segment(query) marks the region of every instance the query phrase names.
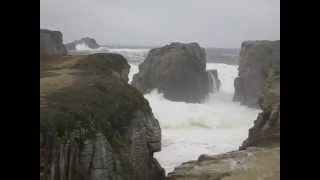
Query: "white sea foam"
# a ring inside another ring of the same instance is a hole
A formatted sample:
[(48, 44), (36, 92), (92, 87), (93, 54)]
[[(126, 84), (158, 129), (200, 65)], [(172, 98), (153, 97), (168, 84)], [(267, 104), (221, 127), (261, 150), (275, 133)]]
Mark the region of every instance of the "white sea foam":
[[(214, 63), (207, 63), (207, 69), (217, 69), (219, 78), (222, 82), (219, 93), (210, 94), (206, 100), (200, 104), (177, 102), (170, 101), (166, 99), (159, 93), (155, 90), (145, 96), (148, 100), (155, 116), (159, 121), (162, 131), (162, 148), (161, 152), (156, 153), (155, 156), (166, 170), (167, 174), (177, 166), (184, 162), (197, 159), (202, 154), (214, 154), (221, 153), (237, 149), (245, 138), (248, 136), (248, 130), (253, 124), (259, 110), (254, 109), (243, 106), (236, 102), (232, 102), (232, 98), (234, 93), (233, 81), (238, 72), (236, 66)], [(130, 80), (131, 82), (133, 74), (138, 73), (138, 68), (136, 64), (131, 64)]]
[[(248, 135), (248, 130), (253, 124), (259, 110), (250, 108), (243, 106), (236, 102), (232, 102), (232, 98), (234, 93), (234, 89), (233, 82), (238, 73), (237, 66), (215, 63), (207, 63), (207, 69), (218, 69), (218, 76), (221, 81), (220, 91), (218, 93), (210, 94), (204, 102), (200, 104), (177, 102), (170, 101), (166, 99), (159, 93), (155, 90), (144, 96), (148, 100), (155, 116), (159, 121), (162, 131), (162, 151), (154, 154), (167, 173), (173, 170), (177, 166), (184, 162), (197, 159), (202, 154), (216, 154), (238, 149), (239, 146)], [(97, 50), (89, 50), (82, 46), (78, 48), (90, 53), (99, 52), (112, 52), (121, 54), (127, 58), (131, 66), (129, 76), (130, 83), (134, 74), (138, 72), (138, 64), (144, 60), (149, 50), (150, 49), (127, 49), (101, 48)]]

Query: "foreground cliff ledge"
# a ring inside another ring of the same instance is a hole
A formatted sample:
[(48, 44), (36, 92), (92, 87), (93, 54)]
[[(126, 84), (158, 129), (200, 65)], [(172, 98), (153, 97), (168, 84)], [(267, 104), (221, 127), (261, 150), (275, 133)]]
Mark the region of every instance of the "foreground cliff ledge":
[[(173, 43), (157, 48), (150, 50), (144, 62), (139, 65), (139, 73), (135, 74), (131, 84), (143, 93), (148, 93), (154, 89), (158, 89), (160, 93), (163, 93), (165, 98), (174, 101), (180, 101), (194, 103), (198, 103), (205, 99), (205, 98), (212, 89), (212, 83), (218, 82), (217, 76), (211, 76), (206, 70), (206, 54), (204, 49), (197, 43), (185, 43), (173, 42)], [(214, 78), (217, 80), (213, 82), (210, 77)], [(220, 85), (216, 84), (217, 88)]]
[(154, 152), (161, 151), (161, 131), (158, 121), (153, 115), (150, 107), (147, 101), (140, 92), (128, 84), (129, 65), (124, 57), (118, 54), (105, 53), (83, 56), (66, 56), (47, 59), (41, 59), (40, 76), (40, 180), (162, 180), (164, 176), (164, 171), (153, 156)]
[(242, 104), (251, 107), (259, 108), (259, 99), (262, 95), (263, 88), (268, 74), (268, 70), (270, 67), (275, 68), (280, 68), (280, 40), (274, 41), (265, 41), (246, 41), (242, 43), (241, 47), (239, 65), (239, 74), (234, 83), (235, 88), (235, 92), (233, 100), (238, 101)]
[(253, 147), (245, 150), (240, 151), (236, 151), (212, 156), (204, 155), (200, 156), (197, 161), (192, 161), (184, 163), (180, 166), (175, 169), (174, 172), (168, 174), (167, 180), (280, 180), (280, 148), (257, 148)]

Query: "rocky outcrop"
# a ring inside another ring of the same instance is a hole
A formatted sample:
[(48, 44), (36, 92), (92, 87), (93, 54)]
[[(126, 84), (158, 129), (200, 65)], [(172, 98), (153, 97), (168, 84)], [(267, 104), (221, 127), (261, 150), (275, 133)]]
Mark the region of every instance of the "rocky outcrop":
[(241, 46), (240, 58), (239, 65), (239, 76), (235, 79), (234, 83), (235, 89), (234, 101), (240, 101), (244, 105), (252, 107), (258, 107), (258, 99), (262, 96), (262, 92), (267, 76), (268, 71), (271, 66), (280, 66), (280, 40), (276, 41), (251, 41), (243, 42)]
[[(259, 104), (262, 110), (254, 124), (254, 126), (250, 129), (248, 138), (244, 141), (239, 150), (217, 155), (201, 155), (197, 161), (192, 161), (184, 163), (180, 166), (176, 167), (174, 171), (168, 174), (167, 180), (249, 180), (255, 180), (259, 179), (264, 180), (280, 180), (280, 59), (272, 60), (270, 59), (265, 61), (271, 61), (268, 66), (264, 67), (265, 79), (263, 79), (263, 85), (261, 89), (261, 96), (259, 99)], [(243, 48), (253, 48), (244, 44)], [(242, 51), (252, 51), (250, 50), (242, 49)], [(256, 41), (253, 46), (258, 46)], [(252, 71), (257, 70), (262, 70), (260, 69), (252, 69)]]
[(280, 146), (280, 66), (272, 66), (269, 70), (267, 79), (266, 79), (264, 88), (263, 89), (263, 95), (259, 102), (260, 102), (260, 106), (262, 110), (254, 124), (254, 125), (249, 131), (249, 137), (243, 143), (240, 149), (244, 149), (250, 146), (256, 146), (267, 147)]
[(127, 83), (129, 66), (126, 60), (120, 55), (106, 53), (108, 54), (96, 54), (85, 56), (66, 56), (41, 70), (43, 74), (49, 74), (40, 78), (40, 180), (160, 180), (164, 178), (164, 171), (152, 154), (161, 150), (161, 130), (158, 122), (153, 115), (150, 106), (141, 93)]
[(139, 73), (133, 76), (132, 85), (143, 93), (148, 93), (153, 89), (157, 89), (164, 94), (164, 97), (170, 100), (175, 101), (196, 102), (200, 102), (207, 95), (210, 90), (209, 87), (209, 77), (206, 71), (206, 57), (205, 50), (196, 43), (182, 44), (184, 43), (172, 43), (163, 47), (152, 49), (149, 53), (145, 61), (139, 65)]
[(184, 163), (180, 167), (175, 168), (174, 172), (168, 174), (167, 180), (280, 180), (280, 148), (250, 148), (240, 151), (235, 151), (218, 155), (209, 156), (209, 155), (201, 155), (197, 161), (192, 161)]
[(86, 37), (79, 40), (76, 40), (70, 43), (65, 44), (66, 47), (68, 51), (73, 50), (77, 50), (76, 47), (78, 45), (84, 45), (88, 47), (88, 48), (95, 49), (99, 48), (100, 46), (101, 45), (97, 44), (96, 40), (92, 38)]
[(67, 51), (64, 45), (63, 44), (63, 37), (61, 32), (59, 31), (54, 31), (42, 29), (40, 29), (40, 57), (51, 56), (63, 56), (67, 54)]

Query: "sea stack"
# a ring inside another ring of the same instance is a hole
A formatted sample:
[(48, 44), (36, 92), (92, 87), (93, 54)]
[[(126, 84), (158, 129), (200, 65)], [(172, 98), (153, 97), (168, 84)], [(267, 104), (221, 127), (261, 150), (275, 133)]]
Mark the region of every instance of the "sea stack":
[(63, 36), (61, 32), (59, 31), (53, 31), (44, 29), (40, 29), (40, 60), (45, 57), (59, 56), (63, 56), (67, 54), (67, 51), (64, 45), (63, 44)]
[[(245, 180), (255, 180), (259, 179), (278, 180), (280, 179), (280, 59), (277, 59), (274, 63), (270, 63), (270, 66), (265, 68), (266, 77), (263, 81), (259, 103), (262, 111), (258, 116), (253, 126), (249, 131), (249, 136), (242, 144), (239, 150), (216, 155), (208, 155), (204, 154), (199, 156), (198, 160), (186, 162), (175, 168), (174, 171), (169, 173), (166, 180), (187, 180), (191, 179), (204, 180), (212, 179)], [(245, 48), (244, 51), (248, 52)]]
[(239, 66), (239, 73), (238, 77), (234, 81), (235, 90), (235, 94), (233, 100), (238, 101), (242, 104), (250, 107), (254, 107), (258, 108), (259, 97), (262, 97), (262, 91), (266, 80), (268, 75), (268, 71), (271, 66), (280, 66), (280, 40), (276, 41), (249, 41), (243, 42), (241, 46)]
[(133, 76), (132, 85), (143, 93), (147, 93), (154, 89), (158, 89), (164, 96), (166, 98), (173, 101), (196, 102), (201, 102), (210, 91), (209, 84), (210, 79), (206, 70), (206, 54), (204, 48), (200, 47), (198, 43), (187, 43), (189, 44), (175, 42), (159, 48), (152, 49), (147, 56), (146, 60), (141, 64), (139, 66), (139, 73)]

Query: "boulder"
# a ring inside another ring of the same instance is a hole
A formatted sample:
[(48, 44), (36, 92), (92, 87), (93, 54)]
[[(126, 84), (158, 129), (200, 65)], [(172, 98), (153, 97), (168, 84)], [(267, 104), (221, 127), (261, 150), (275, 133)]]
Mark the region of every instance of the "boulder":
[(233, 100), (241, 102), (241, 104), (246, 105), (250, 107), (258, 107), (258, 100), (262, 95), (262, 90), (264, 86), (268, 71), (270, 66), (280, 66), (280, 40), (276, 41), (249, 41), (243, 42), (241, 46), (239, 66), (239, 76), (235, 79), (234, 83), (235, 89), (235, 94)]
[[(171, 180), (220, 180), (224, 179), (233, 180), (255, 180), (259, 179), (274, 180), (280, 179), (280, 59), (275, 58), (275, 63), (271, 59), (263, 61), (264, 58), (259, 57), (261, 61), (266, 62), (270, 64), (256, 69), (249, 69), (252, 71), (263, 69), (265, 75), (261, 89), (261, 95), (258, 101), (262, 111), (259, 115), (253, 126), (249, 131), (249, 136), (242, 144), (239, 150), (216, 155), (201, 155), (197, 161), (189, 161), (175, 168), (174, 171), (169, 173), (166, 179)], [(243, 90), (246, 86), (241, 77), (235, 80), (236, 88)], [(267, 42), (253, 42), (253, 47), (245, 43), (243, 44), (242, 52), (252, 51), (244, 48), (252, 48), (259, 45), (254, 43), (265, 43)], [(265, 54), (270, 57), (270, 52)], [(256, 67), (254, 64), (250, 64), (250, 66)], [(257, 61), (253, 61), (250, 63), (255, 63)], [(249, 52), (254, 54), (257, 52)]]
[(129, 66), (126, 60), (120, 55), (109, 53), (105, 54), (94, 54), (86, 56), (66, 56), (39, 70), (45, 75), (40, 78), (40, 180), (47, 180), (160, 180), (164, 179), (165, 172), (153, 156), (154, 152), (161, 151), (161, 131), (158, 120), (154, 116), (148, 102), (138, 90), (127, 83)]
[(96, 40), (92, 38), (86, 37), (79, 40), (76, 40), (70, 43), (65, 44), (66, 47), (68, 51), (72, 50), (76, 50), (76, 46), (79, 45), (83, 44), (84, 45), (88, 47), (88, 48), (95, 49), (99, 48), (100, 46), (101, 45), (97, 44)]
[(59, 31), (53, 31), (44, 29), (40, 29), (40, 57), (53, 56), (63, 56), (67, 54), (67, 51), (64, 45), (63, 44), (63, 36), (61, 32)]
[(206, 71), (206, 57), (205, 50), (196, 43), (191, 43), (187, 44), (181, 43), (171, 43), (171, 44), (158, 48), (152, 49), (147, 56), (146, 60), (139, 65), (139, 73), (135, 74), (133, 78), (132, 85), (143, 93), (147, 93), (154, 89), (158, 89), (162, 94), (163, 92), (165, 98), (173, 101), (196, 102), (201, 102), (209, 92), (209, 77)]

